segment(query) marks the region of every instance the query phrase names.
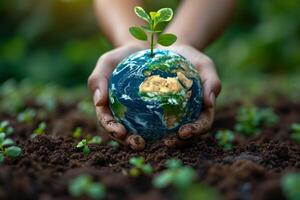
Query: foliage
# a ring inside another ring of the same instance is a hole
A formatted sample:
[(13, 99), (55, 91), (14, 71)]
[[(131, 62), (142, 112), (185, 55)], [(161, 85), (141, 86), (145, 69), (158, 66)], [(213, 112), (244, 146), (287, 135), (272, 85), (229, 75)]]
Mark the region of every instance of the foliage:
[(13, 128), (10, 126), (9, 121), (5, 120), (3, 121), (1, 121), (0, 124), (0, 133), (5, 133), (7, 137), (8, 136), (10, 135), (13, 134)]
[(97, 199), (102, 199), (105, 197), (106, 191), (105, 193), (105, 188), (103, 184), (99, 182), (93, 182), (92, 177), (88, 175), (81, 175), (73, 179), (69, 184), (69, 192), (71, 196), (75, 197), (79, 197), (85, 195), (89, 198), (99, 200)]
[(193, 168), (192, 168), (188, 166), (183, 166), (181, 161), (176, 159), (171, 159), (166, 162), (166, 165), (167, 169), (162, 172), (154, 178), (153, 183), (154, 187), (159, 188), (164, 188), (171, 185), (176, 187), (177, 188), (188, 188), (189, 185), (192, 184), (196, 176), (196, 173)]
[(136, 177), (142, 174), (146, 174), (148, 175), (152, 174), (153, 170), (151, 165), (150, 164), (146, 164), (145, 161), (144, 157), (140, 156), (141, 157), (134, 157), (130, 158), (129, 162), (133, 167), (130, 169), (129, 174), (131, 176)]
[(176, 199), (193, 200), (217, 200), (221, 199), (217, 191), (214, 191), (216, 190), (212, 188), (202, 184), (193, 183), (187, 187), (184, 188), (177, 191), (177, 194), (178, 198)]
[(107, 143), (109, 144), (107, 145), (112, 146), (113, 149), (118, 149), (120, 145), (119, 144), (118, 142), (112, 140)]
[(241, 107), (238, 111), (237, 118), (236, 116), (237, 123), (235, 127), (235, 130), (240, 133), (245, 135), (246, 136), (252, 136), (254, 135), (259, 134), (260, 128), (265, 125), (270, 127), (276, 124), (279, 120), (278, 116), (277, 116), (271, 108), (267, 108), (247, 107)]
[(37, 114), (35, 110), (30, 108), (28, 108), (26, 109), (22, 112), (18, 114), (17, 119), (18, 122), (27, 123), (32, 123), (34, 119)]
[(290, 136), (291, 139), (296, 142), (300, 142), (300, 125), (299, 123), (295, 123), (291, 125), (292, 132)]
[(12, 139), (8, 138), (4, 132), (0, 132), (0, 163), (4, 162), (5, 157), (14, 158), (18, 157), (21, 153), (21, 148), (14, 146), (14, 141)]
[(168, 22), (172, 19), (173, 15), (173, 10), (170, 8), (163, 8), (159, 10), (156, 12), (150, 12), (148, 15), (146, 12), (143, 8), (137, 6), (134, 9), (136, 15), (148, 23), (146, 26), (136, 27), (131, 27), (130, 26), (129, 31), (135, 38), (139, 40), (145, 41), (149, 40), (146, 32), (150, 33), (150, 38), (151, 36), (150, 43), (151, 55), (153, 55), (153, 51), (155, 44), (156, 46), (154, 39), (155, 34), (159, 34), (158, 36), (157, 43), (163, 46), (169, 46), (176, 42), (177, 38), (174, 34), (166, 33), (161, 33), (162, 31), (160, 27), (159, 26), (160, 23), (164, 22)]
[(76, 148), (80, 149), (85, 155), (86, 155), (90, 154), (90, 150), (91, 151), (88, 145), (91, 144), (100, 144), (102, 142), (102, 138), (99, 136), (95, 136), (93, 137), (89, 140), (85, 139), (82, 139), (76, 146)]
[(300, 194), (300, 189), (299, 191), (300, 185), (300, 173), (291, 173), (287, 174), (283, 177), (281, 182), (282, 188), (284, 194), (287, 199), (288, 200), (299, 200)]
[(33, 138), (40, 135), (44, 135), (46, 132), (46, 123), (44, 122), (40, 122), (38, 126), (33, 132), (31, 136), (31, 138)]
[(82, 137), (83, 133), (83, 131), (81, 127), (76, 127), (76, 128), (72, 133), (72, 137), (78, 139)]
[(219, 146), (220, 146), (226, 151), (232, 149), (233, 144), (232, 144), (234, 140), (235, 137), (233, 132), (230, 130), (222, 130), (218, 131), (215, 135), (215, 137), (218, 142)]

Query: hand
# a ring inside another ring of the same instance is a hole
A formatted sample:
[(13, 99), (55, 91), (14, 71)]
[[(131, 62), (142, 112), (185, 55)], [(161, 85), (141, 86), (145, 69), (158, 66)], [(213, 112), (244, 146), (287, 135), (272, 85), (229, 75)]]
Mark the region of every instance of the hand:
[(200, 52), (196, 49), (190, 46), (186, 45), (175, 45), (166, 49), (177, 53), (183, 56), (191, 62), (199, 73), (203, 85), (204, 91), (204, 109), (197, 120), (194, 122), (186, 124), (180, 127), (177, 135), (172, 135), (168, 137), (164, 140), (165, 144), (169, 147), (173, 147), (180, 146), (184, 144), (193, 137), (199, 136), (207, 133), (211, 127), (213, 123), (214, 117), (215, 104), (215, 100), (221, 90), (221, 86), (219, 78), (215, 69), (214, 63), (212, 61), (209, 57)]
[(145, 140), (141, 136), (137, 135), (132, 135), (128, 136), (125, 127), (114, 119), (108, 105), (108, 81), (111, 74), (114, 69), (121, 60), (127, 56), (131, 54), (140, 50), (144, 49), (143, 46), (137, 43), (133, 43), (117, 48), (102, 55), (99, 59), (94, 70), (93, 71), (88, 80), (88, 85), (93, 95), (93, 99), (96, 109), (97, 117), (99, 121), (102, 126), (110, 135), (113, 139), (126, 146), (129, 146), (133, 149), (138, 151), (144, 149), (145, 145)]

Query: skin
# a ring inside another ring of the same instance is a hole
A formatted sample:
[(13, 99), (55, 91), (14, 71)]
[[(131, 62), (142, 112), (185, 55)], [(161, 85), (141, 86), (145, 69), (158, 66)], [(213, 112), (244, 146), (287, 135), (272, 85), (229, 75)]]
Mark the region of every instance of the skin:
[[(193, 138), (207, 133), (211, 127), (214, 119), (215, 102), (217, 97), (221, 90), (221, 85), (213, 61), (207, 56), (200, 51), (213, 41), (224, 29), (229, 22), (234, 10), (234, 0), (184, 0), (180, 5), (172, 22), (167, 26), (165, 31), (177, 35), (178, 39), (176, 43), (170, 47), (157, 47), (168, 49), (182, 55), (192, 62), (192, 63), (198, 71), (203, 83), (204, 91), (204, 111), (195, 122), (183, 125), (179, 130), (177, 134), (167, 137), (163, 142), (169, 147), (179, 147), (189, 143)], [(112, 138), (124, 145), (128, 146), (137, 151), (144, 149), (145, 145), (145, 141), (141, 136), (135, 135), (129, 135), (126, 131), (125, 127), (114, 119), (108, 105), (108, 80), (113, 70), (122, 59), (137, 51), (149, 48), (149, 44), (135, 40), (128, 32), (128, 27), (145, 24), (139, 18), (134, 15), (133, 8), (138, 5), (142, 6), (140, 0), (95, 0), (95, 11), (100, 26), (106, 35), (115, 46), (115, 49), (104, 54), (100, 57), (93, 71), (88, 80), (88, 84), (92, 93), (98, 119), (103, 128), (109, 133)]]

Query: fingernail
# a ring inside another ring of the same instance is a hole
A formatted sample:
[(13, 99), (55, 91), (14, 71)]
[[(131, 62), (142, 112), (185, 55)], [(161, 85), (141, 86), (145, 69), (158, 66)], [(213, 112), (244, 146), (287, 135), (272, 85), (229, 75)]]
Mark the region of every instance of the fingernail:
[(93, 99), (95, 107), (96, 106), (97, 106), (100, 100), (100, 91), (101, 90), (97, 89), (96, 90), (94, 93)]

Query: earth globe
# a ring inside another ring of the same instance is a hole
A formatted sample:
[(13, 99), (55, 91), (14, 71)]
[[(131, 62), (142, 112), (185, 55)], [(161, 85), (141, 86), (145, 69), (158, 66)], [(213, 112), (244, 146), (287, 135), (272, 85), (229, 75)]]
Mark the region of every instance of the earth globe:
[(198, 73), (191, 63), (185, 58), (178, 54), (168, 50), (164, 50), (154, 49), (154, 53), (151, 55), (150, 50), (143, 50), (132, 54), (120, 62), (113, 72), (109, 80), (109, 105), (113, 115), (117, 121), (123, 124), (129, 133), (141, 135), (145, 140), (157, 140), (169, 134), (176, 133), (181, 125), (191, 122), (197, 119), (201, 112), (203, 105), (203, 87)]

